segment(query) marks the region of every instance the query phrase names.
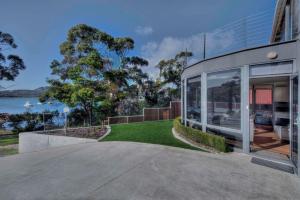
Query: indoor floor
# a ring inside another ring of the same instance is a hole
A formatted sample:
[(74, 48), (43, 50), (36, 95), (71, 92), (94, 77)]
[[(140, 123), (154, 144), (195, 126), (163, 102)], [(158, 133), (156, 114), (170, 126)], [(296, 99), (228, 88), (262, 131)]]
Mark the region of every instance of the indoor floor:
[(290, 160), (290, 138), (289, 134), (290, 126), (290, 116), (289, 112), (290, 110), (289, 106), (290, 102), (290, 94), (289, 76), (279, 77), (258, 78), (250, 79), (250, 95), (251, 112), (250, 119), (251, 151), (257, 154), (268, 158), (280, 160)]
[(289, 151), (290, 147), (288, 142), (281, 141), (277, 135), (273, 131), (257, 128), (255, 130), (254, 139), (252, 147), (252, 152), (264, 151), (264, 154), (268, 154), (269, 156), (278, 158), (279, 159), (289, 159)]

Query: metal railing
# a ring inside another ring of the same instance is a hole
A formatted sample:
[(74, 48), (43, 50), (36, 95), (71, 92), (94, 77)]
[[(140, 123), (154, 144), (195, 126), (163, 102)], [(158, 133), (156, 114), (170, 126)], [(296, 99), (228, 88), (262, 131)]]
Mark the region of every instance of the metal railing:
[(197, 51), (194, 53), (200, 61), (211, 58), (231, 53), (245, 49), (257, 47), (269, 44), (272, 32), (272, 28), (274, 12), (274, 8), (266, 11), (251, 15), (238, 20), (206, 33), (202, 33), (202, 43), (200, 39), (200, 46)]

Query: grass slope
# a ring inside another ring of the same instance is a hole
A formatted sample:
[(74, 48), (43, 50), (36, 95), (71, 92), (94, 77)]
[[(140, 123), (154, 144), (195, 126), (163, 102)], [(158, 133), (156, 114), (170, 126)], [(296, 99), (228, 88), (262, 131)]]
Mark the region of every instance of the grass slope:
[(195, 150), (199, 150), (199, 149), (182, 142), (174, 137), (172, 133), (173, 121), (165, 121), (145, 122), (139, 123), (125, 124), (111, 125), (112, 130), (110, 134), (101, 141), (127, 141), (147, 143), (164, 145), (183, 148)]

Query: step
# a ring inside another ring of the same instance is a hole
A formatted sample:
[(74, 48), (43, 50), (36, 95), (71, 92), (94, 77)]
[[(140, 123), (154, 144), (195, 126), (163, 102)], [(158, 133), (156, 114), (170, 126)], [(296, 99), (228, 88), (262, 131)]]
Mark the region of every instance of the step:
[(288, 173), (293, 174), (295, 173), (294, 168), (295, 167), (291, 164), (280, 162), (263, 158), (257, 157), (252, 157), (251, 161), (252, 163), (267, 167), (278, 170), (283, 171)]

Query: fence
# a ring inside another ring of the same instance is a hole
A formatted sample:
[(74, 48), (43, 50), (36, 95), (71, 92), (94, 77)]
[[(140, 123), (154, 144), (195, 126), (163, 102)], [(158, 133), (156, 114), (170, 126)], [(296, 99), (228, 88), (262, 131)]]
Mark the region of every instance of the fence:
[(64, 113), (55, 112), (33, 113), (27, 113), (14, 115), (10, 116), (13, 120), (9, 120), (8, 114), (6, 115), (2, 114), (0, 120), (0, 134), (6, 134), (30, 131), (44, 131), (48, 132), (52, 130), (62, 129), (68, 129), (72, 128), (100, 126), (112, 124), (129, 123), (148, 121), (153, 121), (173, 119), (181, 115), (181, 105), (180, 101), (174, 101), (170, 103), (169, 107), (157, 108), (143, 108), (143, 115), (125, 116), (108, 117), (108, 119), (103, 121), (100, 120), (95, 116), (101, 113), (95, 113), (94, 117), (88, 116), (83, 116), (78, 113), (78, 115), (73, 114), (71, 115), (67, 115)]
[(143, 115), (128, 116), (124, 116), (108, 117), (107, 122), (108, 125), (113, 124), (119, 124), (130, 123), (148, 121), (154, 121), (165, 120), (174, 119), (179, 116), (180, 116), (181, 112), (181, 102), (179, 101), (171, 101), (169, 107), (155, 108), (144, 108), (143, 111)]
[(60, 113), (58, 111), (54, 111), (55, 112), (31, 113), (14, 114), (8, 115), (10, 114), (0, 114), (0, 134), (6, 134), (23, 132), (30, 131), (46, 131), (69, 128), (101, 126), (105, 125), (103, 121), (99, 120), (96, 115), (99, 114), (94, 112), (95, 116), (82, 116), (81, 113), (75, 113), (70, 114)]

